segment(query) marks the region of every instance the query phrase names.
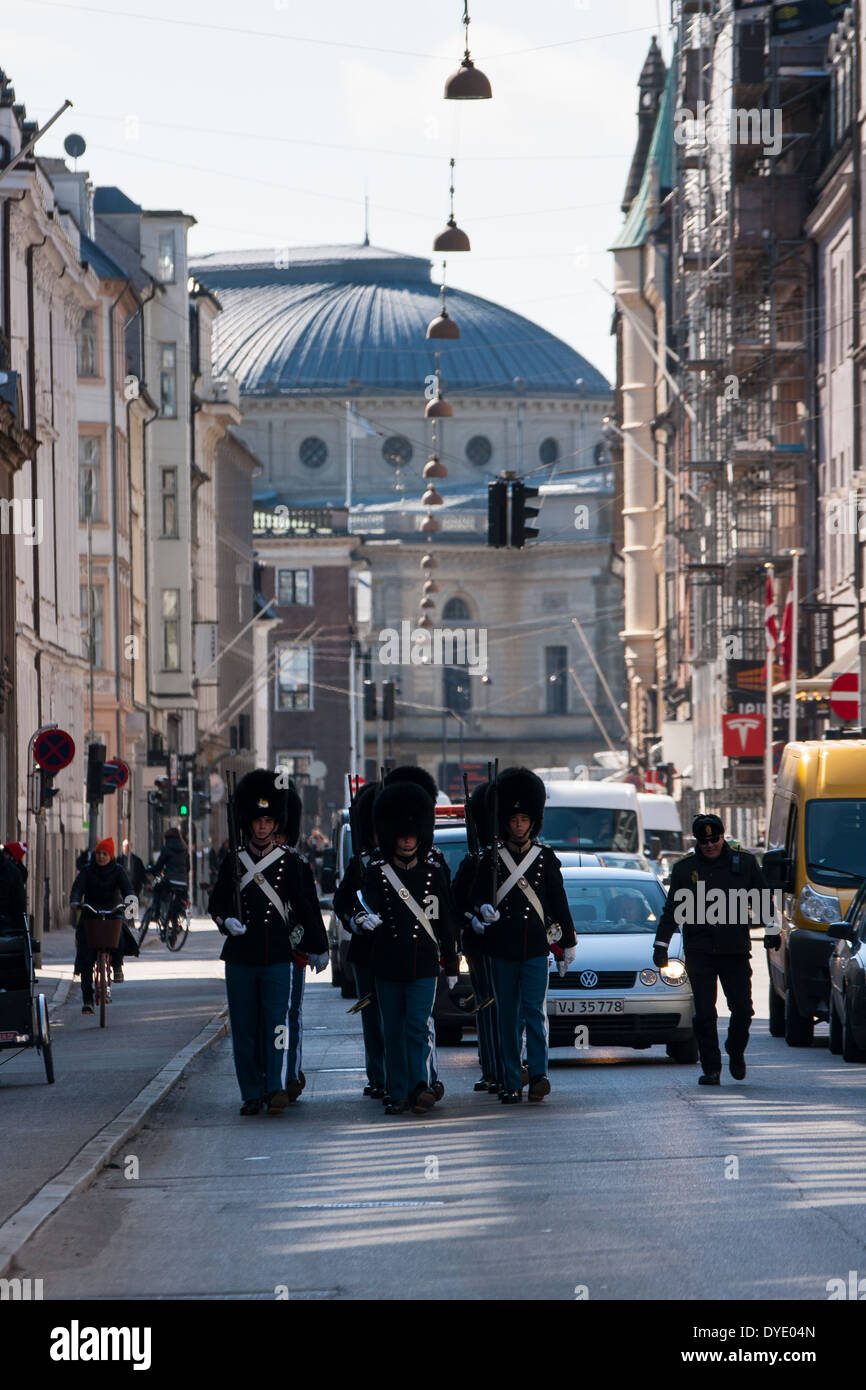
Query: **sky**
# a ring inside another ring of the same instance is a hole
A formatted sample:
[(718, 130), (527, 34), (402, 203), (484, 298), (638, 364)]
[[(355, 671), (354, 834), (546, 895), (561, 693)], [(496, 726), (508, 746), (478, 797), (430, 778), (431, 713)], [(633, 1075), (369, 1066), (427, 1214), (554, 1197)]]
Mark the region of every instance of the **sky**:
[(371, 244), (430, 257), (440, 272), (431, 244), (448, 219), (449, 158), (455, 157), (455, 220), (470, 235), (472, 251), (448, 258), (447, 282), (521, 312), (568, 342), (612, 379), (611, 299), (612, 265), (608, 249), (622, 222), (620, 204), (636, 137), (637, 79), (653, 33), (669, 58), (669, 0), (535, 0), (472, 0), (469, 51), (493, 84), (491, 102), (445, 102), (441, 91), (463, 53), (462, 0), (317, 0), (314, 5), (282, 0), (129, 0), (74, 4), (67, 0), (5, 0), (0, 60), (30, 118), (45, 123), (67, 97), (74, 103), (38, 146), (42, 155), (63, 156), (63, 139), (74, 130), (88, 142), (79, 164), (97, 185), (116, 184), (145, 208), (180, 208), (197, 218), (190, 235), (190, 252), (361, 242), (367, 196)]

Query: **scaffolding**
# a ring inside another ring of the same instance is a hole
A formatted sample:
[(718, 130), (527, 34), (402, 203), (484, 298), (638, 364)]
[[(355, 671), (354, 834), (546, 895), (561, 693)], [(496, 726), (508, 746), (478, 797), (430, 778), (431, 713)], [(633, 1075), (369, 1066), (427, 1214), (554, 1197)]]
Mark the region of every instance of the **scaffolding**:
[[(809, 191), (821, 167), (821, 119), (827, 80), (826, 55), (832, 24), (789, 34), (779, 32), (781, 9), (774, 5), (735, 7), (733, 0), (673, 0), (677, 171), (672, 202), (671, 345), (683, 398), (672, 443), (674, 484), (669, 484), (666, 511), (676, 548), (666, 555), (671, 689), (689, 689), (695, 665), (737, 656), (764, 659), (765, 562), (772, 562), (783, 586), (791, 570), (790, 550), (804, 547), (815, 498), (813, 318), (815, 301), (811, 246), (805, 230)], [(722, 805), (735, 786), (731, 768), (722, 787), (714, 789)], [(804, 590), (814, 588), (814, 553), (804, 565)]]

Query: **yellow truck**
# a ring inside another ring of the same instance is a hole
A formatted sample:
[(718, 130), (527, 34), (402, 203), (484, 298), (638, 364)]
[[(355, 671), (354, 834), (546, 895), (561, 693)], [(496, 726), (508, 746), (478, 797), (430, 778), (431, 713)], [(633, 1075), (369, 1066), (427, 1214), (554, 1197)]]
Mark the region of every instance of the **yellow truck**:
[(783, 1037), (791, 1047), (811, 1046), (815, 1021), (828, 1018), (829, 977), (828, 964), (836, 941), (827, 928), (846, 913), (857, 890), (866, 877), (866, 738), (835, 729), (821, 740), (794, 742), (785, 746), (773, 798), (763, 869), (767, 886), (774, 889), (782, 907), (776, 918), (782, 934), (779, 948), (769, 953), (770, 980), (769, 1003), (771, 1035)]

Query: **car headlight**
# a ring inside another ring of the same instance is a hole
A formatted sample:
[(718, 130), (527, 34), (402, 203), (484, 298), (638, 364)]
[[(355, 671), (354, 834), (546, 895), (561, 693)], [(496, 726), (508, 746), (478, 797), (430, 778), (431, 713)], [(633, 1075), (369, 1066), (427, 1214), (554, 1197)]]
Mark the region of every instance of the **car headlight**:
[(675, 958), (669, 960), (666, 966), (661, 967), (660, 974), (662, 981), (669, 986), (679, 986), (689, 982), (684, 964), (681, 960)]
[(459, 974), (468, 974), (470, 969), (469, 964), (465, 956), (461, 955), (459, 958)]
[(649, 969), (645, 969), (640, 972), (639, 978), (642, 984), (646, 986), (651, 986), (655, 984), (658, 978), (655, 970)]

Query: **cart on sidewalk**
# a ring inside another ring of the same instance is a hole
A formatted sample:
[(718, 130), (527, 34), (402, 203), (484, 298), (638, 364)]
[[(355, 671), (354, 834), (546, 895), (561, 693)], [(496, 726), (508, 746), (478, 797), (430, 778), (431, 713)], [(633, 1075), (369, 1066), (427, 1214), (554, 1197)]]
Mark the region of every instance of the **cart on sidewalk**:
[(47, 1002), (44, 995), (38, 992), (34, 966), (32, 940), (27, 916), (21, 915), (20, 925), (9, 919), (0, 917), (0, 1049), (34, 1047), (41, 1053), (48, 1083), (53, 1084), (55, 1080)]

